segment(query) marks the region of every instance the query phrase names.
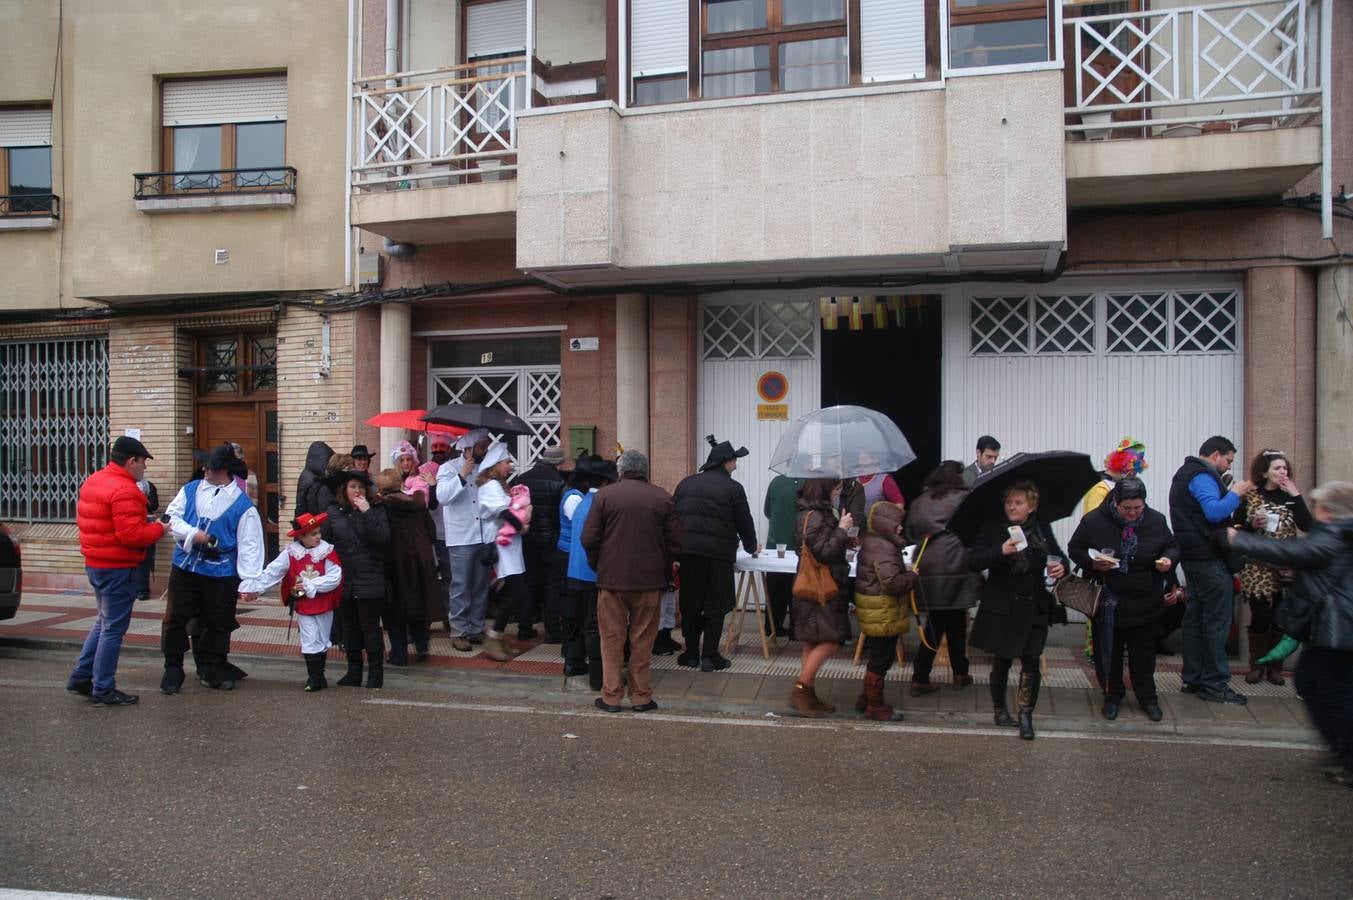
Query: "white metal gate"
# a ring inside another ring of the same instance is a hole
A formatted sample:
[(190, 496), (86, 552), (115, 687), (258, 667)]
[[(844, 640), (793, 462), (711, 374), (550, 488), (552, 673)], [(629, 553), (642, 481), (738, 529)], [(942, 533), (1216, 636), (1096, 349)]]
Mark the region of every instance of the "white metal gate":
[[(1002, 442), (1002, 454), (1065, 448), (1089, 453), (1097, 464), (1125, 434), (1146, 442), (1148, 502), (1164, 511), (1172, 472), (1209, 436), (1220, 433), (1239, 443), (1243, 433), (1242, 298), (1239, 284), (1214, 280), (1191, 282), (1177, 277), (1169, 280), (1071, 282), (1022, 287), (968, 286), (950, 291), (944, 308), (943, 445), (945, 456), (969, 463), (977, 436), (991, 433)], [(1074, 518), (1060, 526), (1059, 539), (1074, 525)]]
[[(703, 437), (709, 433), (736, 446), (747, 446), (751, 454), (740, 462), (735, 477), (744, 487), (762, 540), (767, 526), (763, 513), (765, 491), (774, 474), (767, 469), (770, 455), (789, 422), (818, 408), (820, 401), (819, 343), (817, 339), (818, 307), (815, 300), (768, 300), (745, 295), (720, 295), (702, 298), (700, 312), (700, 361), (697, 397), (698, 442), (692, 472), (705, 460), (709, 448)], [(769, 371), (784, 375), (789, 389), (782, 403), (788, 406), (787, 420), (758, 419), (758, 381)]]
[(478, 403), (510, 412), (523, 418), (533, 429), (533, 433), (517, 439), (514, 454), (520, 468), (529, 467), (543, 450), (551, 445), (560, 443), (560, 411), (562, 395), (561, 371), (558, 365), (516, 367), (489, 367), (434, 369), (429, 372), (429, 392), (433, 406), (449, 403)]

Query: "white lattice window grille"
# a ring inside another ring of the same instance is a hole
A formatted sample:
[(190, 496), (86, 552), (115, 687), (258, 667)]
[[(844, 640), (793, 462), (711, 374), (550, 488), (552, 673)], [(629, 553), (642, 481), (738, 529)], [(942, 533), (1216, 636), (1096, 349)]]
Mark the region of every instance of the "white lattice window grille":
[(0, 344), (0, 519), (15, 521), (74, 521), (79, 486), (87, 476), (106, 464), (108, 448), (108, 365), (106, 337)]
[(1290, 0), (1286, 3), (1264, 3), (1197, 9), (1194, 23), (1195, 35), (1194, 96), (1200, 100), (1218, 97), (1247, 96), (1271, 92), (1296, 91), (1306, 87), (1301, 77), (1305, 34), (1304, 0)]
[(970, 352), (974, 355), (1020, 354), (1028, 352), (1030, 328), (1029, 297), (970, 297)]
[(531, 466), (545, 448), (560, 443), (560, 412), (562, 400), (562, 378), (559, 366), (533, 366), (513, 369), (437, 370), (432, 372), (434, 406), (449, 403), (473, 403), (504, 410), (519, 416), (532, 428), (532, 433), (516, 438), (514, 454), (520, 468)]
[(1233, 353), (1237, 350), (1238, 312), (1238, 292), (1176, 292), (1172, 297), (1173, 303), (1172, 335), (1175, 353)]
[(778, 301), (753, 303), (705, 303), (701, 315), (702, 359), (753, 359), (776, 358), (806, 359), (814, 356), (816, 348), (817, 308), (814, 303), (801, 301)]
[(1170, 351), (1169, 294), (1162, 292), (1150, 293), (1110, 293), (1106, 295), (1106, 347), (1108, 353), (1165, 353)]
[(1095, 349), (1095, 311), (1093, 294), (1082, 295), (1038, 296), (1033, 297), (1033, 352), (1038, 353), (1093, 353)]

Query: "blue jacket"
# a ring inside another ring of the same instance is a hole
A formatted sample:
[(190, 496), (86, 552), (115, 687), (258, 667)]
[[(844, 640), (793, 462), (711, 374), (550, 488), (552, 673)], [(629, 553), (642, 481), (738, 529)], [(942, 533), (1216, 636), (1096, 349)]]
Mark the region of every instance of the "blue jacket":
[(582, 536), (587, 517), (591, 509), (596, 492), (590, 492), (585, 495), (574, 511), (571, 525), (567, 577), (571, 579), (595, 583), (598, 577), (596, 571), (588, 564), (587, 554), (582, 545)]

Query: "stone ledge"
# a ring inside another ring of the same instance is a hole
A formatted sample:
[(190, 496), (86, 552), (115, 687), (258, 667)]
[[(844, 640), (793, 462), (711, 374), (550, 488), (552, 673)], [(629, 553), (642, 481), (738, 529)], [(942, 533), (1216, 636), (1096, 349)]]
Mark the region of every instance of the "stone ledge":
[(188, 194), (139, 199), (134, 200), (135, 207), (141, 212), (151, 214), (179, 212), (200, 212), (292, 208), (296, 205), (296, 194), (287, 192), (268, 192), (249, 194), (194, 195)]
[(20, 231), (53, 230), (58, 226), (59, 220), (51, 216), (26, 216), (22, 217), (0, 218), (0, 231)]

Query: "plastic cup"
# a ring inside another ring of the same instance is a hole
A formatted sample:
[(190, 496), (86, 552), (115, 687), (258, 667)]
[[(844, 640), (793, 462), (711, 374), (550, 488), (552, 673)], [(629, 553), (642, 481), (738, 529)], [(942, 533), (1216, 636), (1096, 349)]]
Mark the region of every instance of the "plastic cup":
[(776, 553), (777, 557), (782, 559), (785, 557), (787, 548), (786, 544), (781, 543), (776, 545)]
[(1280, 526), (1280, 518), (1278, 514), (1271, 511), (1266, 512), (1265, 530), (1271, 534), (1276, 533)]
[(848, 537), (854, 538), (858, 536), (859, 532), (859, 526), (853, 526), (847, 529)]

